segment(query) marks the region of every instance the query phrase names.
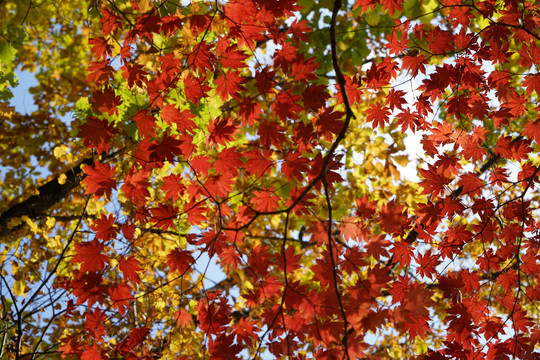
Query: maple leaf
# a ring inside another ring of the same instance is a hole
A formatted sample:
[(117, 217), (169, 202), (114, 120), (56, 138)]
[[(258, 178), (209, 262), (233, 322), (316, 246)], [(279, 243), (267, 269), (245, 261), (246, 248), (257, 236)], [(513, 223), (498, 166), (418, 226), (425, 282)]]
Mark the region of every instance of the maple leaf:
[(112, 53), (112, 48), (108, 43), (107, 39), (106, 39), (102, 37), (95, 37), (97, 38), (93, 38), (88, 41), (91, 46), (92, 44), (92, 50), (96, 55), (104, 60), (106, 60), (108, 55), (109, 57)]
[(193, 132), (196, 126), (192, 119), (196, 116), (189, 111), (185, 110), (181, 111), (171, 104), (170, 104), (163, 107), (161, 111), (161, 116), (164, 121), (169, 124), (177, 124), (177, 129), (181, 132), (187, 132), (185, 131)]
[(300, 95), (294, 95), (289, 91), (282, 91), (278, 93), (278, 94), (272, 108), (278, 115), (282, 119), (297, 119), (297, 114), (304, 109), (297, 103), (300, 99)]
[(187, 312), (184, 308), (182, 308), (176, 313), (175, 320), (176, 318), (176, 323), (182, 328), (186, 328), (190, 326), (193, 322), (193, 318), (191, 314)]
[(213, 45), (209, 44), (205, 41), (201, 41), (195, 48), (188, 58), (190, 65), (195, 67), (203, 71), (208, 70), (212, 70), (216, 61), (216, 58), (212, 50)]
[(402, 64), (403, 68), (408, 69), (408, 73), (410, 73), (414, 76), (415, 76), (420, 72), (425, 75), (425, 67), (426, 59), (424, 55), (420, 54), (421, 55), (408, 55), (404, 56), (402, 60)]
[(151, 209), (152, 216), (152, 221), (156, 222), (156, 226), (157, 226), (163, 230), (167, 230), (169, 227), (174, 226), (174, 221), (177, 217), (177, 209), (173, 206), (167, 204), (163, 204), (158, 207)]
[(407, 109), (397, 114), (397, 125), (401, 126), (402, 133), (407, 131), (407, 129), (412, 129), (410, 130), (414, 131), (421, 127), (421, 124), (419, 118), (416, 114), (411, 113), (409, 109)]
[(406, 32), (402, 32), (401, 37), (402, 38), (398, 39), (398, 33), (394, 30), (391, 35), (387, 35), (387, 38), (388, 42), (385, 46), (390, 50), (390, 54), (397, 55), (398, 55), (405, 51), (408, 47), (408, 43), (407, 36)]
[(103, 360), (104, 358), (103, 356), (102, 358), (101, 350), (99, 350), (96, 343), (95, 343), (91, 346), (85, 347), (84, 351), (83, 351), (81, 356), (81, 360)]
[(106, 255), (102, 253), (104, 246), (105, 245), (96, 240), (90, 242), (84, 242), (80, 244), (76, 244), (75, 247), (76, 255), (73, 257), (72, 262), (81, 263), (80, 268), (82, 272), (86, 272), (103, 271), (106, 263), (109, 263), (109, 259)]
[(249, 56), (242, 51), (237, 50), (236, 47), (230, 46), (225, 51), (220, 54), (220, 60), (224, 67), (237, 69), (242, 68), (247, 66), (245, 61)]
[(97, 113), (106, 113), (110, 116), (111, 115), (118, 115), (118, 108), (122, 103), (120, 96), (117, 96), (113, 88), (107, 86), (102, 90), (96, 90), (92, 95), (91, 100), (93, 109)]
[(416, 259), (419, 265), (418, 272), (421, 276), (425, 276), (431, 279), (433, 279), (437, 274), (435, 267), (441, 262), (430, 250), (425, 253), (416, 255)]
[(403, 213), (405, 209), (404, 206), (395, 204), (394, 199), (386, 204), (383, 205), (380, 210), (380, 217), (379, 221), (383, 230), (388, 233), (399, 233), (403, 231), (403, 228), (407, 220), (407, 216)]
[(534, 120), (529, 120), (527, 124), (525, 125), (525, 129), (523, 133), (526, 136), (530, 139), (536, 141), (537, 144), (540, 144), (540, 120), (532, 121)]
[(123, 355), (133, 354), (133, 348), (134, 348), (142, 344), (147, 337), (150, 331), (149, 327), (142, 326), (144, 327), (140, 327), (132, 329), (127, 337), (116, 346), (117, 350)]
[(222, 174), (229, 173), (237, 173), (239, 168), (243, 167), (244, 163), (241, 159), (242, 154), (238, 152), (233, 148), (229, 148), (219, 152), (218, 159), (213, 163), (214, 167), (218, 172)]
[(173, 250), (167, 255), (167, 264), (172, 271), (178, 271), (183, 276), (191, 267), (194, 264), (195, 260), (192, 255), (192, 252), (188, 250), (183, 250), (177, 247)]
[(358, 238), (358, 235), (362, 233), (360, 225), (356, 220), (354, 217), (347, 217), (342, 219), (342, 221), (339, 229), (344, 239), (351, 239), (353, 240)]
[(253, 199), (251, 201), (254, 205), (254, 210), (262, 212), (268, 212), (273, 211), (277, 209), (279, 205), (279, 199), (274, 193), (273, 188), (266, 188), (262, 191), (255, 191)]
[(229, 95), (234, 98), (240, 98), (239, 92), (244, 89), (242, 85), (241, 85), (244, 81), (243, 77), (241, 77), (239, 71), (229, 71), (222, 74), (214, 80), (217, 86), (216, 91), (220, 96), (222, 100), (228, 100)]
[(380, 2), (385, 10), (388, 10), (389, 14), (393, 17), (396, 10), (402, 12), (403, 10), (403, 4), (404, 0), (381, 0)]
[(94, 303), (98, 302), (102, 303), (106, 289), (102, 282), (103, 280), (101, 272), (85, 272), (79, 271), (75, 273), (76, 277), (70, 284), (74, 294), (77, 298), (77, 305), (84, 304), (87, 300), (90, 308)]
[(128, 82), (128, 86), (131, 87), (135, 86), (142, 87), (144, 82), (147, 78), (148, 73), (144, 70), (144, 66), (140, 64), (125, 64), (122, 68), (122, 75), (124, 79)]
[(146, 110), (140, 110), (134, 115), (133, 119), (137, 125), (137, 127), (139, 130), (139, 135), (141, 138), (147, 136), (153, 137), (155, 133), (154, 133), (156, 126), (156, 120), (154, 116), (150, 112)]
[(390, 113), (390, 109), (385, 106), (377, 104), (371, 104), (369, 109), (366, 110), (367, 116), (367, 121), (373, 122), (373, 128), (380, 127), (378, 126), (384, 127), (388, 121)]
[(398, 109), (403, 110), (403, 105), (408, 103), (407, 102), (404, 98), (405, 94), (404, 90), (399, 90), (391, 89), (389, 92), (388, 96), (387, 96), (385, 104), (390, 106), (389, 107), (392, 112), (394, 109)]
[(101, 34), (105, 36), (109, 35), (113, 33), (122, 27), (122, 24), (117, 15), (107, 8), (103, 7), (101, 10), (101, 21), (100, 19), (101, 27)]
[(139, 169), (135, 165), (127, 174), (124, 179), (124, 183), (121, 188), (127, 197), (132, 200), (134, 204), (138, 205), (142, 205), (146, 202), (146, 198), (150, 196), (150, 193), (148, 189), (150, 185), (148, 181), (149, 176), (147, 172)]
[(290, 182), (294, 179), (301, 182), (305, 174), (309, 168), (309, 160), (299, 155), (302, 155), (296, 152), (291, 152), (286, 155), (283, 163), (281, 169), (283, 173)]
[(116, 134), (116, 128), (106, 120), (102, 120), (92, 116), (86, 117), (86, 122), (79, 127), (78, 135), (76, 136), (83, 138), (84, 145), (90, 148), (95, 148), (98, 153), (108, 152), (112, 137)]
[(114, 68), (108, 64), (110, 63), (106, 61), (100, 61), (96, 62), (92, 62), (88, 67), (89, 74), (86, 80), (88, 82), (95, 82), (96, 86), (100, 86), (106, 84), (109, 79), (113, 78)]
[(99, 240), (108, 241), (116, 236), (118, 232), (118, 228), (119, 227), (115, 226), (116, 219), (114, 215), (110, 213), (107, 217), (105, 214), (101, 214), (101, 218), (96, 220), (89, 226), (92, 230), (96, 231), (95, 238)]
[(470, 173), (463, 174), (458, 184), (463, 187), (462, 193), (467, 194), (472, 197), (481, 194), (482, 189), (484, 185), (484, 181), (476, 176), (476, 174), (468, 172)]
[(326, 134), (334, 134), (336, 135), (340, 133), (343, 128), (344, 123), (343, 118), (345, 114), (342, 112), (336, 111), (334, 112), (332, 108), (325, 108), (323, 112), (319, 114), (319, 119), (318, 123), (319, 125), (318, 129), (321, 133)]
[(206, 93), (212, 88), (205, 84), (205, 79), (200, 77), (198, 79), (190, 74), (188, 74), (184, 80), (184, 89), (185, 95), (187, 100), (195, 104), (198, 104), (199, 100), (206, 97)]
[(61, 343), (63, 343), (64, 344), (60, 346), (58, 351), (62, 357), (66, 357), (71, 355), (74, 356), (80, 357), (82, 353), (83, 349), (82, 345), (79, 341), (76, 336), (70, 336), (68, 337), (59, 339)]
[(183, 192), (186, 187), (181, 183), (182, 179), (181, 175), (176, 175), (172, 174), (163, 178), (163, 184), (160, 188), (166, 192), (165, 200), (171, 198), (176, 202)]
[(86, 176), (83, 182), (87, 187), (86, 194), (93, 194), (98, 197), (105, 195), (110, 198), (113, 189), (116, 189), (116, 180), (114, 179), (116, 167), (112, 167), (107, 163), (95, 162), (94, 166), (86, 166), (82, 169), (85, 172)]
[(141, 270), (140, 264), (138, 260), (133, 256), (126, 258), (121, 258), (119, 262), (119, 267), (124, 275), (125, 279), (138, 283), (140, 283), (140, 278), (137, 271)]
[(413, 255), (413, 252), (411, 248), (409, 243), (404, 241), (399, 241), (401, 242), (396, 242), (395, 241), (394, 246), (390, 251), (395, 255), (395, 259), (403, 266), (406, 266), (410, 264), (411, 259)]
[(174, 136), (166, 134), (162, 136), (160, 141), (156, 140), (150, 145), (148, 149), (150, 152), (150, 161), (160, 162), (168, 160), (171, 161), (175, 160), (177, 157), (182, 155), (182, 151), (181, 146), (183, 141)]
[(258, 179), (270, 171), (274, 165), (273, 161), (269, 159), (271, 156), (271, 152), (260, 153), (261, 151), (254, 150), (243, 153), (246, 160), (245, 164), (246, 170), (250, 175), (256, 175)]
[(452, 154), (448, 155), (443, 153), (433, 166), (439, 174), (440, 173), (445, 178), (451, 178), (451, 176), (457, 174), (462, 167), (459, 163), (459, 159), (456, 155)]
[(207, 141), (217, 144), (225, 144), (228, 142), (232, 141), (237, 130), (238, 126), (232, 119), (228, 118), (218, 118), (210, 122), (208, 126), (208, 130), (210, 134)]
[(303, 99), (304, 106), (309, 110), (318, 111), (323, 105), (324, 107), (325, 102), (330, 96), (326, 91), (326, 86), (322, 85), (309, 85), (304, 91), (302, 95)]
[(175, 14), (170, 14), (161, 18), (161, 29), (165, 35), (169, 36), (169, 37), (182, 27), (182, 19), (181, 19)]
[(93, 312), (86, 312), (86, 322), (84, 327), (85, 331), (90, 332), (94, 336), (98, 338), (102, 338), (106, 334), (106, 330), (103, 324), (107, 317), (105, 313), (100, 310), (101, 309), (96, 308)]
[(255, 121), (262, 112), (261, 105), (255, 100), (250, 97), (246, 97), (241, 100), (239, 107), (240, 106), (238, 114), (241, 116), (243, 125), (247, 124), (251, 126), (254, 125)]
[(116, 284), (109, 289), (109, 293), (112, 303), (112, 307), (117, 310), (122, 317), (126, 313), (126, 308), (130, 308), (130, 301), (134, 300), (131, 293), (131, 289), (129, 285), (125, 283), (119, 283), (121, 284)]

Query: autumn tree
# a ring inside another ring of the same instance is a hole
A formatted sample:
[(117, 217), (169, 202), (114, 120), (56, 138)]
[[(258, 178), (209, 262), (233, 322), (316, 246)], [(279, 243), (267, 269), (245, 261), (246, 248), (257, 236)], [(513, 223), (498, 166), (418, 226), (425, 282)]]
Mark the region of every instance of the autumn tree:
[[(0, 357), (10, 359), (266, 359), (537, 359), (540, 355), (540, 306), (539, 159), (540, 127), (539, 113), (540, 7), (535, 1), (500, 0), (343, 0), (117, 1), (34, 2), (0, 1), (1, 195)], [(16, 71), (31, 71), (39, 84), (31, 90), (37, 110), (24, 115), (13, 108)]]

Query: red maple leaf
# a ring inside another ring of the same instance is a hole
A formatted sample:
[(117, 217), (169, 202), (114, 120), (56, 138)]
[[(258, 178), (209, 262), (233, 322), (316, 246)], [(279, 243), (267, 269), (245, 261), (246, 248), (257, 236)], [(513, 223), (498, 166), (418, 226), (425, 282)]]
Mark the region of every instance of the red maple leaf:
[(298, 103), (301, 98), (299, 95), (293, 95), (290, 90), (288, 91), (280, 91), (276, 98), (276, 100), (273, 105), (272, 108), (279, 116), (282, 120), (289, 119), (297, 119), (300, 112), (304, 110)]
[(106, 334), (106, 330), (103, 325), (107, 318), (106, 313), (97, 308), (92, 312), (86, 312), (86, 322), (84, 327), (85, 331), (89, 332), (91, 334), (96, 337), (101, 338)]
[(104, 60), (106, 60), (108, 55), (110, 56), (112, 53), (112, 48), (108, 43), (107, 39), (103, 37), (95, 37), (97, 38), (93, 38), (88, 41), (89, 43), (92, 47), (92, 52), (96, 55)]
[(125, 279), (138, 283), (140, 283), (140, 278), (137, 271), (141, 270), (139, 261), (133, 256), (131, 256), (127, 258), (121, 258), (119, 262), (119, 267), (123, 274)]
[(332, 139), (332, 134), (336, 135), (340, 133), (343, 128), (344, 124), (343, 120), (345, 113), (339, 111), (335, 111), (331, 108), (326, 108), (319, 114), (318, 125), (319, 125), (317, 130), (326, 135), (328, 140)]
[(97, 113), (106, 113), (110, 116), (111, 115), (118, 115), (118, 111), (117, 107), (121, 105), (122, 103), (120, 96), (117, 96), (113, 88), (108, 86), (101, 90), (97, 90), (93, 93), (91, 98), (92, 106), (93, 110)]
[(412, 257), (413, 255), (413, 251), (411, 248), (410, 244), (406, 241), (400, 241), (394, 243), (394, 247), (390, 250), (394, 255), (395, 256), (395, 260), (397, 261), (403, 266), (409, 265)]
[(224, 67), (236, 69), (246, 67), (245, 61), (249, 56), (242, 51), (238, 50), (235, 46), (229, 46), (225, 51), (220, 54), (220, 60)]
[(386, 106), (378, 104), (371, 104), (370, 109), (366, 110), (367, 116), (367, 120), (373, 123), (372, 127), (375, 128), (379, 126), (384, 127), (388, 121), (390, 113), (390, 109)]
[(291, 181), (295, 179), (302, 182), (304, 175), (309, 169), (309, 159), (302, 157), (300, 153), (296, 152), (289, 152), (285, 157), (284, 161), (282, 165), (281, 170), (288, 180)]
[(96, 231), (95, 238), (99, 240), (108, 241), (116, 236), (118, 232), (118, 228), (115, 224), (116, 219), (114, 215), (110, 213), (107, 217), (105, 214), (101, 214), (100, 218), (95, 220), (90, 227), (92, 230)]
[(380, 212), (380, 216), (379, 221), (383, 230), (388, 233), (394, 233), (394, 234), (402, 232), (405, 224), (407, 220), (407, 217), (404, 213), (405, 208), (401, 205), (396, 205), (394, 199), (381, 207)]
[(207, 84), (206, 86), (204, 77), (200, 77), (196, 78), (189, 73), (184, 80), (184, 89), (185, 95), (187, 100), (195, 104), (198, 104), (200, 100), (206, 97), (206, 93), (211, 89)]
[(183, 176), (179, 175), (172, 174), (167, 176), (162, 179), (164, 183), (160, 188), (165, 191), (165, 199), (171, 198), (176, 202), (181, 195), (185, 188), (181, 181)]
[(113, 67), (109, 65), (109, 62), (105, 61), (99, 61), (95, 62), (91, 62), (88, 67), (89, 74), (87, 77), (86, 81), (90, 83), (94, 81), (96, 86), (100, 86), (106, 83), (109, 79), (114, 77), (114, 71), (115, 71)]
[(403, 4), (404, 0), (381, 0), (380, 2), (384, 9), (389, 11), (389, 15), (393, 17), (396, 10), (401, 12), (402, 10), (403, 12)]
[(180, 132), (184, 133), (188, 130), (191, 134), (196, 127), (196, 126), (192, 119), (196, 117), (189, 110), (185, 110), (181, 111), (171, 104), (166, 105), (162, 108), (161, 115), (162, 119), (168, 124), (176, 124), (177, 128)]
[(131, 293), (131, 289), (129, 285), (125, 283), (119, 283), (121, 284), (116, 284), (110, 288), (109, 287), (109, 292), (110, 298), (112, 302), (112, 307), (117, 310), (122, 316), (125, 314), (126, 308), (130, 308), (130, 301), (134, 300)]
[(95, 196), (102, 197), (105, 193), (109, 199), (113, 189), (116, 189), (116, 180), (114, 179), (116, 167), (111, 167), (108, 163), (104, 164), (100, 162), (96, 162), (94, 166), (86, 166), (82, 169), (85, 172), (86, 176), (83, 182), (87, 187), (86, 194), (94, 194)]
[(142, 138), (146, 136), (154, 137), (154, 130), (156, 126), (156, 120), (154, 116), (147, 110), (140, 110), (135, 114), (134, 118), (133, 118), (139, 130), (139, 136)]
[(471, 197), (474, 197), (476, 195), (480, 195), (482, 191), (484, 185), (484, 181), (480, 178), (474, 173), (468, 172), (470, 173), (463, 174), (458, 184), (463, 187), (462, 192), (463, 194), (467, 194)]
[(250, 201), (254, 204), (254, 208), (256, 211), (265, 212), (273, 211), (277, 209), (279, 205), (279, 199), (273, 192), (273, 188), (267, 188), (262, 191), (254, 191), (254, 198)]
[(221, 117), (209, 122), (208, 128), (209, 134), (208, 141), (212, 143), (225, 145), (227, 143), (233, 140), (235, 134), (238, 129), (238, 126), (235, 121), (229, 118), (223, 118)]
[(229, 71), (223, 73), (214, 80), (217, 86), (216, 93), (220, 95), (221, 99), (224, 101), (228, 99), (229, 95), (234, 98), (240, 98), (239, 92), (243, 89), (242, 83), (244, 82), (244, 78), (239, 75), (241, 74), (237, 71)]
[(193, 319), (192, 315), (183, 308), (182, 308), (176, 313), (175, 317), (177, 325), (181, 327), (181, 328), (185, 328), (191, 325), (193, 321)]
[(403, 105), (407, 104), (407, 102), (404, 97), (405, 95), (405, 91), (401, 90), (399, 90), (391, 89), (388, 94), (385, 103), (387, 106), (388, 104), (391, 111), (392, 109), (392, 111), (396, 109), (403, 110)]
[(537, 144), (540, 144), (540, 120), (535, 120), (534, 122), (531, 118), (525, 126), (525, 129), (523, 133), (526, 136), (530, 139), (536, 141)]
[(454, 154), (442, 154), (432, 167), (445, 178), (450, 178), (454, 175), (458, 173), (458, 172), (462, 167), (459, 162), (460, 159)]
[(189, 55), (188, 59), (188, 63), (192, 66), (196, 67), (204, 72), (207, 70), (212, 70), (216, 59), (213, 49), (213, 45), (209, 44), (205, 41), (201, 41), (194, 49), (193, 52)]
[(103, 271), (106, 263), (110, 263), (108, 257), (102, 253), (104, 246), (105, 245), (96, 240), (90, 242), (84, 242), (80, 244), (76, 244), (75, 247), (76, 255), (73, 257), (72, 262), (81, 263), (80, 268), (82, 272), (86, 272)]
[(110, 142), (116, 131), (113, 125), (104, 119), (102, 120), (92, 116), (86, 117), (86, 122), (79, 127), (79, 131), (77, 136), (83, 138), (83, 142), (85, 146), (96, 149), (99, 154), (109, 151)]
[(176, 218), (178, 213), (177, 209), (173, 206), (168, 204), (163, 204), (156, 208), (151, 209), (152, 216), (152, 221), (156, 222), (156, 226), (157, 226), (163, 230), (167, 230), (169, 227), (174, 226), (174, 221)]
[(241, 159), (242, 154), (238, 152), (233, 148), (223, 149), (219, 154), (218, 157), (212, 166), (216, 169), (216, 171), (222, 174), (228, 173), (232, 173), (237, 174), (239, 169), (245, 165)]
[(132, 64), (129, 63), (121, 67), (122, 73), (123, 78), (127, 81), (130, 88), (136, 85), (142, 88), (143, 83), (146, 78), (148, 74), (144, 69), (144, 66), (136, 63)]
[(409, 55), (403, 56), (402, 65), (403, 68), (408, 70), (407, 73), (411, 72), (411, 75), (416, 76), (420, 70), (421, 74), (425, 74), (425, 65), (426, 59), (424, 55), (420, 54), (416, 54), (412, 55), (413, 54)]
[(313, 84), (308, 86), (307, 86), (302, 95), (302, 99), (304, 104), (304, 107), (308, 110), (312, 110), (316, 112), (323, 106), (324, 106), (326, 101), (330, 96), (326, 91), (326, 85), (319, 85)]
[(148, 189), (150, 185), (148, 181), (149, 176), (148, 172), (138, 168), (135, 164), (124, 178), (124, 183), (121, 188), (127, 197), (132, 200), (134, 204), (142, 206), (146, 201), (146, 197), (150, 197), (150, 193)]
[(191, 267), (194, 264), (195, 260), (192, 255), (192, 252), (188, 250), (183, 250), (177, 247), (173, 250), (167, 255), (167, 264), (172, 271), (178, 271), (183, 276)]
[(149, 146), (150, 156), (150, 160), (155, 162), (170, 161), (176, 160), (178, 156), (182, 156), (182, 151), (180, 147), (183, 141), (177, 138), (177, 136), (173, 136), (166, 134), (161, 139), (161, 141), (156, 140)]
[(401, 127), (402, 132), (406, 132), (407, 129), (412, 129), (410, 130), (414, 131), (421, 127), (421, 123), (419, 117), (415, 114), (411, 113), (410, 109), (406, 109), (403, 111), (398, 113), (397, 116), (397, 125), (400, 125)]
[(271, 170), (274, 165), (273, 161), (269, 159), (272, 153), (269, 151), (262, 153), (258, 150), (251, 150), (243, 154), (246, 160), (245, 165), (247, 173), (251, 175), (255, 175), (259, 178)]
[(100, 21), (101, 25), (101, 33), (105, 36), (109, 35), (114, 32), (118, 29), (122, 27), (122, 24), (119, 19), (117, 15), (107, 8), (103, 7), (101, 10), (101, 14), (102, 16)]
[(182, 20), (175, 14), (171, 14), (161, 18), (161, 30), (168, 36), (169, 36), (173, 35), (176, 31), (182, 27)]
[(87, 346), (82, 353), (81, 358), (81, 360), (103, 360), (104, 358), (101, 353), (96, 343), (95, 343), (91, 346)]
[(239, 105), (239, 109), (238, 114), (241, 117), (243, 125), (247, 124), (251, 126), (254, 125), (256, 119), (262, 112), (261, 105), (257, 100), (252, 98), (248, 96), (248, 97), (243, 98)]
[(144, 326), (143, 327), (135, 328), (130, 331), (128, 346), (130, 347), (137, 346), (143, 343), (143, 342), (146, 338), (150, 332), (150, 328)]

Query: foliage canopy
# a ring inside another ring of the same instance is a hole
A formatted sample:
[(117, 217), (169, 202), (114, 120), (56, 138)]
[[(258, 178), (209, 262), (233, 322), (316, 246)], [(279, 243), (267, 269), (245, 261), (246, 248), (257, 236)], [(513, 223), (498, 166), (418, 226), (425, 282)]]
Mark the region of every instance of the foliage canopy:
[[(539, 115), (540, 11), (537, 1), (497, 0), (331, 0), (127, 1), (6, 1), (0, 1), (0, 156), (1, 160), (0, 247), (1, 272), (0, 357), (10, 359), (235, 359), (239, 358), (336, 359), (538, 359), (540, 348)], [(12, 90), (17, 84), (16, 70), (32, 72), (38, 84), (31, 89), (36, 110), (26, 114), (15, 110)], [(420, 144), (417, 153), (409, 145), (417, 140)]]

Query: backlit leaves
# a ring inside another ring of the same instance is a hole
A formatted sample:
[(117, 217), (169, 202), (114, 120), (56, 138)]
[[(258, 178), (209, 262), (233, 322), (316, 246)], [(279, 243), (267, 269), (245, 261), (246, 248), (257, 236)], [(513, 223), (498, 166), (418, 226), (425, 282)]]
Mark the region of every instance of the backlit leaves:
[(5, 123), (1, 149), (3, 205), (1, 218), (3, 282), (13, 288), (2, 294), (2, 309), (14, 320), (4, 334), (15, 358), (64, 357), (95, 359), (122, 358), (401, 358), (407, 359), (536, 358), (538, 343), (538, 155), (538, 12), (535, 2), (360, 0), (339, 9), (340, 1), (296, 1), (159, 2), (147, 1), (90, 4), (41, 4), (20, 12), (11, 1), (1, 3), (2, 37), (15, 50), (0, 80), (0, 93), (10, 96), (14, 82), (13, 69), (38, 69), (38, 88), (32, 91), (38, 110), (26, 116), (8, 106), (0, 107)]

